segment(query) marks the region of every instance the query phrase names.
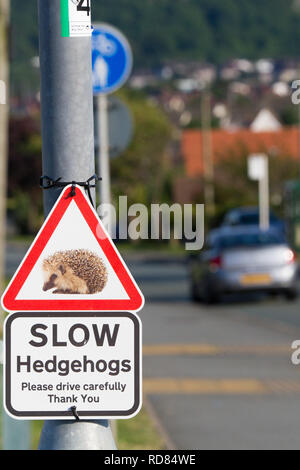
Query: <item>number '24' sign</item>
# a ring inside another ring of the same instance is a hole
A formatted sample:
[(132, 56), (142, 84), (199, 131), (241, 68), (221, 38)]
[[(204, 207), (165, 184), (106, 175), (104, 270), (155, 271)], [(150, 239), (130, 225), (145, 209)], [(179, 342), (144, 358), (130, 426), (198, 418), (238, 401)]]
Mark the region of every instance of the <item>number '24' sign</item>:
[(77, 11), (83, 11), (87, 12), (88, 17), (90, 14), (91, 9), (90, 4), (90, 0), (75, 0), (75, 2), (77, 5)]

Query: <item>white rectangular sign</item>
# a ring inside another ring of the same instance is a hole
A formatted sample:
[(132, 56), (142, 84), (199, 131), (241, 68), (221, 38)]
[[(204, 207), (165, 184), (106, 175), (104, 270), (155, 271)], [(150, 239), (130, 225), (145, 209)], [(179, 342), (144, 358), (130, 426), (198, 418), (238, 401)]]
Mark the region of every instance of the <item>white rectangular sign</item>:
[(62, 37), (76, 37), (91, 36), (92, 32), (91, 21), (91, 11), (90, 0), (61, 0), (61, 11), (62, 33)]
[(266, 156), (263, 154), (253, 154), (255, 155), (250, 155), (248, 158), (248, 175), (251, 180), (259, 181), (263, 179), (265, 177), (266, 171)]
[(141, 406), (141, 327), (139, 318), (133, 313), (13, 313), (5, 321), (4, 356), (5, 377), (4, 382), (4, 402), (6, 410), (15, 419), (73, 419), (77, 417), (84, 419), (123, 419), (132, 417), (137, 414)]

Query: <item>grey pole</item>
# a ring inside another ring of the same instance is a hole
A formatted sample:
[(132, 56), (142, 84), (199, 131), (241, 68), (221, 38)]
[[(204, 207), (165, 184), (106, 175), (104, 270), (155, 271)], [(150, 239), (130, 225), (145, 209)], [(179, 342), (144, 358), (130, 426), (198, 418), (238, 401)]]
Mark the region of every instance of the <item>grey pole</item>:
[(261, 230), (268, 230), (270, 225), (270, 212), (269, 189), (269, 160), (267, 155), (263, 155), (264, 169), (264, 173), (263, 177), (259, 181), (259, 198), (260, 226)]
[[(38, 0), (39, 6), (39, 29), (40, 51), (41, 82), (42, 118), (43, 157), (43, 174), (53, 178), (62, 177), (62, 180), (86, 180), (95, 173), (94, 152), (92, 80), (91, 49), (91, 41), (90, 37), (70, 38), (61, 38), (61, 25), (60, 0)], [(47, 190), (44, 195), (45, 215), (50, 211), (59, 194), (58, 190)]]
[(107, 95), (101, 94), (97, 97), (98, 121), (98, 138), (99, 142), (98, 151), (98, 165), (99, 171), (103, 179), (99, 184), (100, 205), (105, 205), (107, 211), (106, 218), (106, 227), (109, 234), (112, 235), (112, 218), (110, 206), (111, 202), (110, 168), (109, 149), (109, 130), (108, 107), (108, 99)]
[[(90, 37), (76, 38), (61, 38), (61, 25), (60, 0), (38, 0), (41, 78), (42, 128), (43, 150), (43, 174), (55, 179), (61, 177), (63, 181), (85, 181), (95, 173), (94, 149), (92, 80), (91, 49), (91, 41)], [(116, 448), (109, 424), (107, 420), (91, 421), (53, 421), (45, 421), (40, 440), (39, 449), (44, 450), (112, 450)], [(59, 194), (59, 190), (53, 189), (44, 192), (44, 198), (45, 216), (49, 213)]]
[(212, 216), (215, 212), (215, 198), (214, 175), (213, 155), (212, 148), (212, 139), (211, 116), (211, 94), (207, 86), (202, 93), (201, 108), (202, 134), (202, 145), (203, 165), (204, 187), (204, 200), (206, 207), (207, 212)]

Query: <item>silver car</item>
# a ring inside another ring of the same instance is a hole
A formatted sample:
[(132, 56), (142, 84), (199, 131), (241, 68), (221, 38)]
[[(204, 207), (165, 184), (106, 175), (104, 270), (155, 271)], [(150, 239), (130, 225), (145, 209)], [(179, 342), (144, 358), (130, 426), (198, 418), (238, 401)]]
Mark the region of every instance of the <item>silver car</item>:
[(297, 296), (297, 278), (298, 266), (295, 254), (283, 237), (277, 230), (273, 229), (262, 231), (256, 226), (243, 226), (238, 227), (226, 227), (211, 232), (205, 250), (190, 258), (191, 293), (193, 300), (202, 300), (208, 303), (215, 303), (220, 301), (222, 294), (238, 292), (256, 292), (261, 291), (271, 293), (283, 293), (288, 300), (294, 300)]

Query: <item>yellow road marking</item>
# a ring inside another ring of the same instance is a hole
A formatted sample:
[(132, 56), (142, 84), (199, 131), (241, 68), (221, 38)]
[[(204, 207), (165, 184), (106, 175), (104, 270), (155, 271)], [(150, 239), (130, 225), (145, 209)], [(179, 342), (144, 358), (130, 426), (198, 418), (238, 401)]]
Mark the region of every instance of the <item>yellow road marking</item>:
[[(217, 379), (195, 378), (145, 378), (143, 383), (144, 394), (170, 394), (221, 395), (283, 395), (300, 394), (300, 381), (295, 380), (262, 380), (250, 378), (244, 379)], [(290, 344), (261, 345), (223, 346), (201, 343), (193, 344), (168, 344), (146, 345), (142, 348), (144, 356), (185, 356), (215, 356), (234, 355), (283, 356), (290, 357), (292, 350)]]
[(143, 382), (143, 389), (145, 394), (219, 394), (224, 395), (243, 394), (263, 394), (267, 393), (267, 390), (262, 382), (254, 379), (236, 379), (231, 380), (223, 379), (219, 380), (201, 379), (194, 379), (154, 378), (152, 379), (145, 379)]
[(164, 378), (146, 378), (143, 382), (143, 389), (145, 394), (156, 394), (207, 395), (285, 395), (300, 394), (300, 381), (278, 380), (261, 381), (256, 379), (186, 379)]
[(216, 346), (218, 345), (195, 343), (197, 344), (168, 344), (146, 345), (143, 346), (143, 352), (144, 356), (162, 356), (185, 355), (194, 355), (213, 356), (230, 354), (247, 355), (290, 355), (292, 351), (290, 345), (254, 345), (232, 346)]
[(216, 346), (207, 344), (162, 344), (160, 345), (145, 345), (143, 348), (143, 354), (148, 356), (157, 355), (213, 355), (218, 354), (218, 349)]

